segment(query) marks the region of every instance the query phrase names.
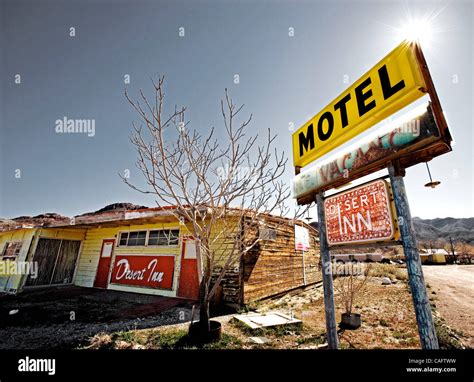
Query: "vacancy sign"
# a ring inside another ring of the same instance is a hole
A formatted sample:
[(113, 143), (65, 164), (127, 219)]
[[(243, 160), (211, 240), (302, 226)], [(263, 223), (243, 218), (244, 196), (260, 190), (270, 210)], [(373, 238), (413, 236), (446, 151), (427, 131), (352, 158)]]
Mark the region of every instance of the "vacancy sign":
[(326, 225), (327, 237), (329, 245), (352, 243), (364, 243), (371, 242), (388, 241), (393, 239), (395, 234), (395, 230), (387, 182), (383, 180), (377, 180), (349, 190), (325, 199), (324, 204), (326, 219)]
[(392, 51), (352, 85), (318, 113), (292, 135), (294, 167), (303, 167), (358, 135), (425, 94), (426, 87), (416, 53), (416, 44), (405, 41)]

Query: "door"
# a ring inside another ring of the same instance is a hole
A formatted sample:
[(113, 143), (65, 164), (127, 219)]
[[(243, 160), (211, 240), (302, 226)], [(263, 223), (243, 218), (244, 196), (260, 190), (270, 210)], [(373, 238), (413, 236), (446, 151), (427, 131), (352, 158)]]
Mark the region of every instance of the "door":
[(199, 295), (199, 282), (195, 241), (190, 238), (183, 239), (181, 262), (181, 266), (179, 282), (178, 295), (180, 297), (192, 299), (198, 299)]
[(94, 287), (101, 288), (107, 288), (108, 280), (110, 269), (112, 254), (115, 241), (114, 239), (105, 239), (102, 244), (101, 251)]
[(79, 253), (81, 241), (71, 240), (52, 239), (40, 238), (36, 247), (33, 259), (38, 265), (38, 271), (36, 277), (29, 276), (25, 285), (28, 286), (44, 286), (64, 284), (71, 284), (73, 277), (76, 263)]

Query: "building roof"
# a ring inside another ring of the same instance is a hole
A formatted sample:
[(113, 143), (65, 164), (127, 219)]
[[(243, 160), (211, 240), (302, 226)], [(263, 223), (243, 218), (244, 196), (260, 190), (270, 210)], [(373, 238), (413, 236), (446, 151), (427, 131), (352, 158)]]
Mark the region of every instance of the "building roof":
[[(115, 203), (106, 206), (96, 211), (77, 215), (71, 218), (52, 213), (38, 215), (33, 217), (27, 216), (23, 216), (12, 219), (4, 219), (0, 220), (0, 232), (10, 231), (23, 228), (54, 227), (83, 228), (105, 226), (117, 226), (127, 224), (166, 222), (175, 222), (176, 219), (173, 213), (177, 206), (151, 207), (140, 206), (129, 203)], [(292, 219), (275, 215), (265, 214), (267, 218), (274, 219), (283, 219), (291, 222)], [(317, 231), (314, 227), (300, 220), (295, 220), (295, 222), (312, 230)], [(235, 211), (241, 213), (242, 209), (234, 208)], [(9, 221), (2, 225), (2, 221)]]

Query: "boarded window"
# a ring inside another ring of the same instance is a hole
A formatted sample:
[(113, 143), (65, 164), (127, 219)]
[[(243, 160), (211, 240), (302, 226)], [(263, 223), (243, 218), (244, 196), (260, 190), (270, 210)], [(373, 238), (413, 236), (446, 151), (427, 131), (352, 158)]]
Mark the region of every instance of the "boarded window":
[(67, 240), (40, 238), (36, 247), (33, 259), (38, 265), (38, 273), (35, 278), (32, 274), (29, 276), (26, 283), (27, 286), (45, 286), (57, 284), (68, 284), (72, 282), (75, 266), (78, 257), (81, 242), (74, 240)]
[(263, 240), (268, 241), (272, 241), (276, 240), (276, 230), (274, 229), (266, 228), (262, 228), (264, 229), (260, 229), (260, 239)]
[(15, 261), (17, 258), (20, 252), (22, 245), (22, 241), (17, 241), (19, 242), (7, 242), (5, 245), (2, 255), (2, 260), (11, 260)]
[(80, 247), (80, 241), (67, 240), (63, 240), (57, 259), (53, 277), (52, 276), (51, 284), (65, 284), (72, 283), (72, 279), (74, 274), (74, 270), (76, 262)]

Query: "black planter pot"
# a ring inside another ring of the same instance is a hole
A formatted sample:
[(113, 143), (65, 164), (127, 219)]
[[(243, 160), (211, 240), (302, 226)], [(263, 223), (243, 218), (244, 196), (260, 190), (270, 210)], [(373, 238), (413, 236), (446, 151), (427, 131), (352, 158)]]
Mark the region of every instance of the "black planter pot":
[(361, 316), (360, 314), (352, 313), (351, 314), (347, 313), (342, 313), (341, 316), (341, 320), (340, 327), (344, 329), (346, 329), (353, 330), (359, 328), (361, 325)]
[(199, 343), (208, 343), (217, 341), (221, 339), (222, 335), (222, 326), (220, 322), (216, 321), (210, 320), (210, 330), (209, 332), (201, 330), (199, 322), (195, 322), (191, 324), (188, 335), (191, 341)]

